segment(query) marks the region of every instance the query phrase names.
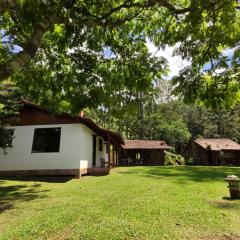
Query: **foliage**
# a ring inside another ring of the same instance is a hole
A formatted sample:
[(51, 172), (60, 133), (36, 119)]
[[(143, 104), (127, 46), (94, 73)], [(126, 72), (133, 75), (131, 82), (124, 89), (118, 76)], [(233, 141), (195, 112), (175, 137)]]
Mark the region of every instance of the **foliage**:
[(237, 142), (240, 142), (240, 134), (239, 136), (240, 130), (240, 107), (238, 104), (233, 110), (228, 110), (224, 109), (212, 111), (203, 107), (198, 106), (194, 105), (185, 105), (184, 113), (184, 117), (187, 124), (188, 128), (192, 135), (192, 138), (202, 137), (209, 138), (229, 138)]
[(180, 156), (182, 155), (174, 154), (175, 153), (165, 151), (165, 165), (183, 165), (185, 164), (185, 160), (184, 157)]
[(94, 239), (142, 239), (146, 240), (161, 239), (173, 239), (177, 240), (188, 239), (206, 239), (213, 236), (217, 239), (226, 238), (237, 238), (240, 234), (239, 224), (240, 218), (240, 201), (228, 201), (229, 190), (223, 179), (228, 175), (240, 175), (240, 168), (214, 167), (195, 167), (175, 166), (153, 167), (146, 166), (142, 167), (128, 167), (113, 169), (111, 175), (99, 177), (84, 177), (81, 181), (62, 177), (44, 178), (19, 178), (8, 180), (2, 178), (0, 188), (0, 203), (1, 207), (0, 222), (0, 239), (27, 239), (31, 240), (40, 239), (83, 239), (87, 240)]
[[(162, 75), (158, 65), (163, 63), (148, 54), (145, 43), (147, 39), (151, 40), (156, 46), (163, 49), (167, 46), (178, 44), (178, 52), (184, 59), (191, 60), (191, 67), (183, 70), (180, 75), (175, 81), (177, 85), (176, 92), (183, 94), (185, 99), (193, 100), (199, 99), (206, 104), (214, 107), (224, 105), (231, 106), (239, 101), (239, 19), (238, 2), (234, 0), (224, 0), (220, 1), (184, 0), (165, 1), (153, 0), (123, 0), (117, 1), (113, 0), (105, 1), (95, 0), (91, 1), (63, 0), (11, 0), (0, 2), (0, 33), (1, 37), (0, 48), (0, 79), (3, 80), (11, 76), (19, 85), (28, 94), (36, 101), (51, 108), (68, 109), (74, 113), (85, 107), (96, 107), (97, 104), (101, 105), (102, 99), (119, 95), (126, 98), (127, 93), (135, 88), (147, 90), (151, 80)], [(232, 48), (234, 52), (234, 57), (231, 62), (223, 55), (223, 49)], [(204, 74), (202, 68), (211, 61), (211, 70)], [(219, 74), (215, 73), (220, 69), (224, 69), (223, 73)], [(140, 82), (136, 81), (137, 77), (141, 78)], [(145, 72), (149, 73), (146, 78)]]
[[(86, 114), (94, 119), (102, 126), (117, 131), (122, 134), (125, 139), (141, 139), (140, 131), (144, 131), (144, 139), (163, 140), (174, 147), (175, 151), (179, 153), (183, 152), (185, 148), (191, 139), (195, 139), (199, 137), (210, 138), (229, 138), (237, 142), (240, 142), (240, 112), (239, 105), (231, 110), (222, 109), (213, 111), (204, 107), (193, 104), (187, 105), (179, 100), (174, 100), (163, 102), (161, 100), (154, 101), (154, 94), (143, 101), (143, 125), (141, 119), (139, 116), (139, 105), (133, 101), (117, 108), (113, 108), (111, 115), (102, 108), (94, 111), (87, 111)], [(164, 93), (162, 96), (165, 99)]]
[[(166, 141), (169, 145), (173, 146), (177, 152), (181, 152), (186, 144), (187, 144), (191, 136), (186, 122), (181, 111), (178, 111), (181, 106), (182, 106), (180, 102), (176, 102), (172, 101), (166, 103), (162, 103), (158, 104), (154, 102), (154, 94), (152, 95), (142, 96), (142, 101), (140, 106), (139, 104), (139, 100), (133, 101), (124, 105), (114, 111), (110, 117), (107, 112), (105, 116), (103, 109), (96, 110), (88, 112), (89, 116), (96, 120), (100, 124), (103, 126), (119, 132), (124, 138), (129, 139), (143, 139), (162, 140)], [(98, 118), (99, 114), (103, 114), (101, 120)], [(142, 109), (142, 117), (140, 113)], [(104, 120), (106, 121), (104, 125)]]
[(8, 147), (12, 147), (13, 131), (12, 133), (11, 129), (7, 129), (1, 126), (0, 127), (0, 148), (6, 149), (4, 148)]
[(10, 147), (12, 142), (13, 135), (12, 131), (5, 128), (6, 125), (8, 125), (8, 122), (12, 120), (18, 115), (18, 111), (19, 103), (17, 102), (20, 98), (20, 94), (19, 90), (13, 83), (9, 81), (6, 81), (0, 84), (0, 148)]
[[(240, 100), (240, 87), (239, 80), (240, 60), (239, 56), (240, 50), (239, 46), (240, 32), (239, 26), (240, 22), (240, 11), (234, 11), (223, 14), (222, 9), (215, 5), (212, 8), (212, 13), (207, 13), (203, 11), (196, 17), (195, 21), (202, 21), (201, 27), (192, 28), (192, 36), (179, 47), (178, 52), (181, 55), (191, 59), (191, 65), (182, 70), (179, 75), (174, 79), (175, 89), (175, 93), (181, 94), (185, 102), (193, 102), (197, 100), (208, 107), (219, 110), (225, 107), (229, 108), (235, 106)], [(232, 7), (237, 5), (240, 1), (222, 1), (218, 3), (220, 4), (228, 2), (225, 10), (227, 11)], [(234, 21), (228, 21), (227, 18), (232, 18)]]
[(169, 109), (164, 105), (165, 106), (162, 105), (158, 106), (155, 112), (150, 115), (149, 116), (147, 121), (149, 124), (145, 126), (147, 127), (146, 134), (146, 138), (151, 139), (161, 139), (165, 141), (171, 146), (175, 148), (177, 152), (181, 152), (184, 146), (189, 140), (191, 136), (191, 133), (190, 133), (184, 120), (181, 115), (177, 115), (173, 116), (172, 113), (173, 112), (169, 107)]
[[(236, 113), (226, 112), (225, 108), (232, 108), (240, 102), (239, 65), (240, 14), (238, 1), (232, 0), (217, 1), (213, 0), (176, 0), (170, 1), (148, 0), (111, 0), (105, 1), (95, 0), (91, 1), (63, 0), (10, 0), (0, 2), (0, 81), (8, 79), (15, 83), (21, 90), (24, 96), (55, 112), (63, 111), (75, 114), (84, 108), (88, 108), (88, 112), (104, 126), (120, 132), (128, 138), (164, 139), (179, 152), (191, 137), (195, 138), (199, 134), (203, 136), (230, 136), (239, 141), (239, 119)], [(211, 113), (203, 107), (204, 114), (202, 119), (194, 105), (193, 113), (184, 105), (175, 103), (169, 95), (159, 100), (159, 87), (164, 86), (163, 78), (168, 70), (166, 59), (149, 54), (146, 41), (152, 41), (160, 50), (170, 46), (177, 46), (175, 53), (191, 63), (173, 81), (175, 93), (179, 95), (187, 102), (197, 102), (211, 109)], [(0, 103), (0, 112), (15, 112), (11, 104)], [(231, 50), (233, 55), (227, 55), (225, 50)]]

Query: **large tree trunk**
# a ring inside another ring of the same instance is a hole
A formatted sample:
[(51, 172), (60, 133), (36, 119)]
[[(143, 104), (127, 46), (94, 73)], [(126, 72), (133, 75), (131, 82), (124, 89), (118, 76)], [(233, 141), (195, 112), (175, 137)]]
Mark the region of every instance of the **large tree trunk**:
[(18, 71), (23, 67), (27, 65), (36, 54), (36, 53), (40, 46), (45, 32), (46, 32), (50, 25), (45, 23), (39, 23), (36, 27), (32, 34), (32, 35), (29, 40), (24, 47), (23, 50), (18, 53), (11, 59), (7, 61), (0, 64), (0, 81), (2, 81), (6, 79), (12, 75), (13, 73)]

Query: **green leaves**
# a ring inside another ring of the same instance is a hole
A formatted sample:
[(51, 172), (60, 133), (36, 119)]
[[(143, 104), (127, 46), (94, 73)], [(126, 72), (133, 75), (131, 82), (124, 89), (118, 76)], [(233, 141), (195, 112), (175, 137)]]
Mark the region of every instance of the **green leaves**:
[(18, 110), (19, 104), (16, 102), (19, 100), (20, 94), (19, 89), (17, 89), (15, 85), (10, 81), (6, 81), (0, 84), (0, 148), (3, 148), (10, 147), (12, 142), (13, 135), (13, 131), (2, 126), (6, 126), (11, 120), (12, 122), (16, 121), (16, 117), (18, 116)]
[[(74, 105), (73, 110), (84, 106), (95, 107), (102, 104), (106, 94), (113, 96), (117, 93), (124, 91), (132, 92), (141, 91), (151, 91), (153, 79), (161, 78), (166, 72), (166, 62), (162, 59), (157, 59), (148, 54), (145, 44), (148, 37), (157, 46), (163, 48), (168, 45), (172, 46), (178, 44), (177, 54), (192, 62), (191, 68), (183, 70), (175, 81), (178, 87), (176, 91), (183, 95), (188, 101), (200, 100), (210, 106), (215, 107), (218, 100), (222, 105), (230, 106), (238, 102), (238, 89), (235, 74), (239, 72), (239, 61), (233, 61), (230, 68), (227, 59), (223, 58), (222, 51), (227, 48), (235, 48), (239, 42), (240, 36), (239, 24), (240, 20), (240, 14), (237, 8), (237, 1), (227, 0), (219, 1), (203, 0), (149, 1), (142, 0), (124, 1), (98, 1), (66, 1), (20, 0), (13, 6), (6, 4), (1, 9), (2, 13), (0, 17), (1, 35), (6, 34), (5, 40), (0, 42), (0, 80), (12, 76), (16, 81), (33, 100), (52, 106), (51, 101), (55, 102), (67, 101)], [(209, 62), (212, 66), (212, 70), (205, 73), (202, 68)], [(223, 74), (216, 74), (217, 70), (223, 68), (227, 71)], [(207, 83), (205, 74), (209, 75), (213, 81)], [(104, 55), (105, 48), (110, 50), (109, 56)], [(42, 97), (37, 93), (36, 88), (40, 90)], [(204, 98), (211, 97), (212, 101)], [(19, 71), (14, 77), (12, 74)], [(230, 97), (235, 100), (230, 102)], [(224, 83), (227, 87), (221, 87)], [(31, 64), (28, 59), (32, 59)]]

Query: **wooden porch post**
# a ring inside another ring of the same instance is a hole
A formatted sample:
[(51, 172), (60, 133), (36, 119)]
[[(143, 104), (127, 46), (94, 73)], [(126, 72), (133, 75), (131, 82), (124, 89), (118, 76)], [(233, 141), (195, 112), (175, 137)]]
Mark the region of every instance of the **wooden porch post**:
[(96, 165), (96, 135), (93, 135), (93, 149), (92, 162), (92, 166), (95, 167)]
[(116, 152), (117, 150), (115, 142), (113, 145), (113, 165), (115, 168), (116, 164)]
[(107, 146), (108, 160), (108, 166), (110, 169), (111, 164), (110, 153), (110, 138), (108, 134), (107, 139)]
[(120, 152), (118, 144), (116, 146), (116, 166), (118, 166), (119, 162), (119, 154)]

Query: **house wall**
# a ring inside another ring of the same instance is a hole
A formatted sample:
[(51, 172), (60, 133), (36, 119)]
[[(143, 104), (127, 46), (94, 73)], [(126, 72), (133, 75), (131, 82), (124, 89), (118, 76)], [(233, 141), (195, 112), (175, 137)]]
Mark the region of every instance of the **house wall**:
[[(64, 124), (42, 125), (20, 126), (13, 126), (14, 130), (13, 148), (6, 148), (7, 154), (4, 154), (4, 150), (0, 149), (0, 171), (19, 170), (33, 170), (56, 169), (81, 169), (80, 163), (82, 163), (84, 167), (92, 168), (92, 159), (93, 137), (94, 132), (84, 125), (78, 123), (76, 124)], [(34, 131), (35, 128), (46, 128), (48, 127), (61, 127), (60, 151), (57, 153), (31, 153)]]

